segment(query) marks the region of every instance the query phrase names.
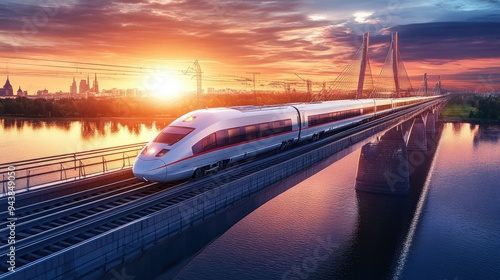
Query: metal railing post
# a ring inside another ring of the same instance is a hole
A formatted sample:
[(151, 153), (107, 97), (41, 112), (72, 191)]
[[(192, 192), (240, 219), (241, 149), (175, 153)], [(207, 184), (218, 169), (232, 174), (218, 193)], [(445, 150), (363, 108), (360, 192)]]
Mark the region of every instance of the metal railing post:
[(81, 178), (83, 177), (81, 176), (86, 177), (85, 171), (85, 167), (82, 161), (80, 159), (79, 161), (79, 177)]
[(103, 171), (104, 174), (106, 171), (106, 160), (104, 156), (102, 156)]

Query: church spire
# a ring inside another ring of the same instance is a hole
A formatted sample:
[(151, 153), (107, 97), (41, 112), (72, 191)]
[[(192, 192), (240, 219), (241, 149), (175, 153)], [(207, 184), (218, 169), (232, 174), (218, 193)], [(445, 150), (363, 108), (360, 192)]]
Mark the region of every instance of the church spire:
[(99, 93), (99, 88), (97, 78), (96, 72), (95, 74), (95, 78), (93, 88), (95, 93)]

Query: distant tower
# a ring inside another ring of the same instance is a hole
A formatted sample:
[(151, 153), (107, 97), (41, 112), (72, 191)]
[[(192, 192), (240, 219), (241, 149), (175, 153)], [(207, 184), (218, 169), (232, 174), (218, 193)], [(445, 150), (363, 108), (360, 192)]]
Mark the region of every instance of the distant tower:
[(73, 77), (73, 81), (70, 87), (70, 94), (77, 94), (77, 85), (75, 79), (75, 77)]
[(436, 91), (435, 89), (436, 93), (434, 94), (438, 95), (441, 95), (441, 91), (442, 87), (441, 80), (440, 76), (438, 76), (438, 82), (436, 84)]
[(19, 96), (22, 96), (23, 94), (23, 92), (20, 86), (19, 87), (19, 88), (17, 92), (18, 97)]
[(427, 73), (424, 73), (424, 77), (423, 86), (424, 90), (423, 92), (424, 96), (428, 96), (428, 86)]
[(13, 88), (11, 84), (10, 83), (9, 78), (7, 75), (7, 79), (5, 84), (3, 88), (3, 95), (6, 96), (13, 96), (14, 94)]
[(392, 49), (393, 73), (394, 77), (395, 89), (396, 96), (397, 98), (401, 98), (400, 84), (399, 81), (399, 67), (398, 63), (399, 59), (399, 54), (398, 37), (398, 33), (396, 33), (398, 32), (392, 33)]
[(368, 32), (363, 35), (363, 40), (362, 53), (360, 71), (359, 75), (357, 92), (356, 99), (360, 99), (364, 97), (362, 95), (363, 93), (363, 89), (365, 78), (368, 61), (368, 52), (369, 38), (369, 34)]
[(93, 91), (96, 93), (99, 93), (99, 88), (97, 79), (97, 75), (95, 73), (95, 78), (93, 87)]

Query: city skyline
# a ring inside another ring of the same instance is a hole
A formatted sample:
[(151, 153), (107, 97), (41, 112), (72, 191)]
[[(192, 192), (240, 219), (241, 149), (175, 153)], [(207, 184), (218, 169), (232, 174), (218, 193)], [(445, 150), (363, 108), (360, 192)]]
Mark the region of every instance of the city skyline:
[[(174, 90), (194, 91), (197, 84), (181, 71), (188, 69), (195, 59), (199, 59), (204, 75), (204, 90), (219, 84), (220, 88), (231, 87), (252, 88), (247, 84), (229, 79), (225, 75), (233, 75), (251, 79), (247, 72), (261, 72), (255, 79), (263, 84), (275, 80), (299, 80), (293, 75), (298, 74), (317, 83), (332, 82), (345, 67), (361, 44), (362, 33), (371, 32), (369, 54), (374, 79), (378, 74), (387, 54), (391, 32), (399, 32), (401, 53), (413, 86), (420, 86), (423, 74), (427, 72), (432, 85), (441, 76), (445, 88), (486, 91), (498, 88), (500, 81), (498, 76), (500, 23), (498, 3), (483, 1), (460, 1), (453, 5), (443, 1), (416, 3), (408, 1), (335, 2), (327, 1), (287, 1), (285, 6), (282, 1), (195, 1), (189, 0), (167, 1), (83, 1), (29, 0), (21, 4), (8, 0), (0, 9), (0, 54), (3, 63), (0, 67), (0, 76), (9, 75), (19, 81), (14, 87), (21, 86), (31, 93), (46, 86), (51, 92), (68, 91), (68, 83), (74, 75), (77, 82), (94, 72), (103, 77), (100, 81), (100, 88), (147, 88), (158, 76), (167, 77), (166, 86)], [(123, 70), (113, 72), (99, 64), (137, 67), (133, 74)], [(90, 68), (80, 63), (95, 63)], [(68, 61), (72, 63), (62, 64), (55, 61)], [(49, 64), (39, 59), (53, 60)]]

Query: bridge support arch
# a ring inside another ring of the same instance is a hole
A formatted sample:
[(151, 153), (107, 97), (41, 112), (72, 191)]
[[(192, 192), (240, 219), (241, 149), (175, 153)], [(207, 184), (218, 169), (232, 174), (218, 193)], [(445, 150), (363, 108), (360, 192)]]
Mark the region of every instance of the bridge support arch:
[[(410, 176), (418, 166), (422, 165), (428, 156), (436, 147), (431, 146), (434, 138), (432, 133), (437, 132), (436, 123), (438, 119), (439, 107), (435, 107), (424, 113), (393, 128), (380, 137), (375, 141), (369, 143), (362, 147), (358, 165), (355, 187), (356, 191), (370, 192), (399, 195), (407, 195), (410, 191)], [(428, 136), (430, 140), (428, 144)]]
[(408, 141), (407, 148), (409, 150), (426, 150), (427, 148), (426, 125), (427, 119), (427, 115), (423, 114), (413, 120), (413, 124), (411, 130), (410, 136)]

